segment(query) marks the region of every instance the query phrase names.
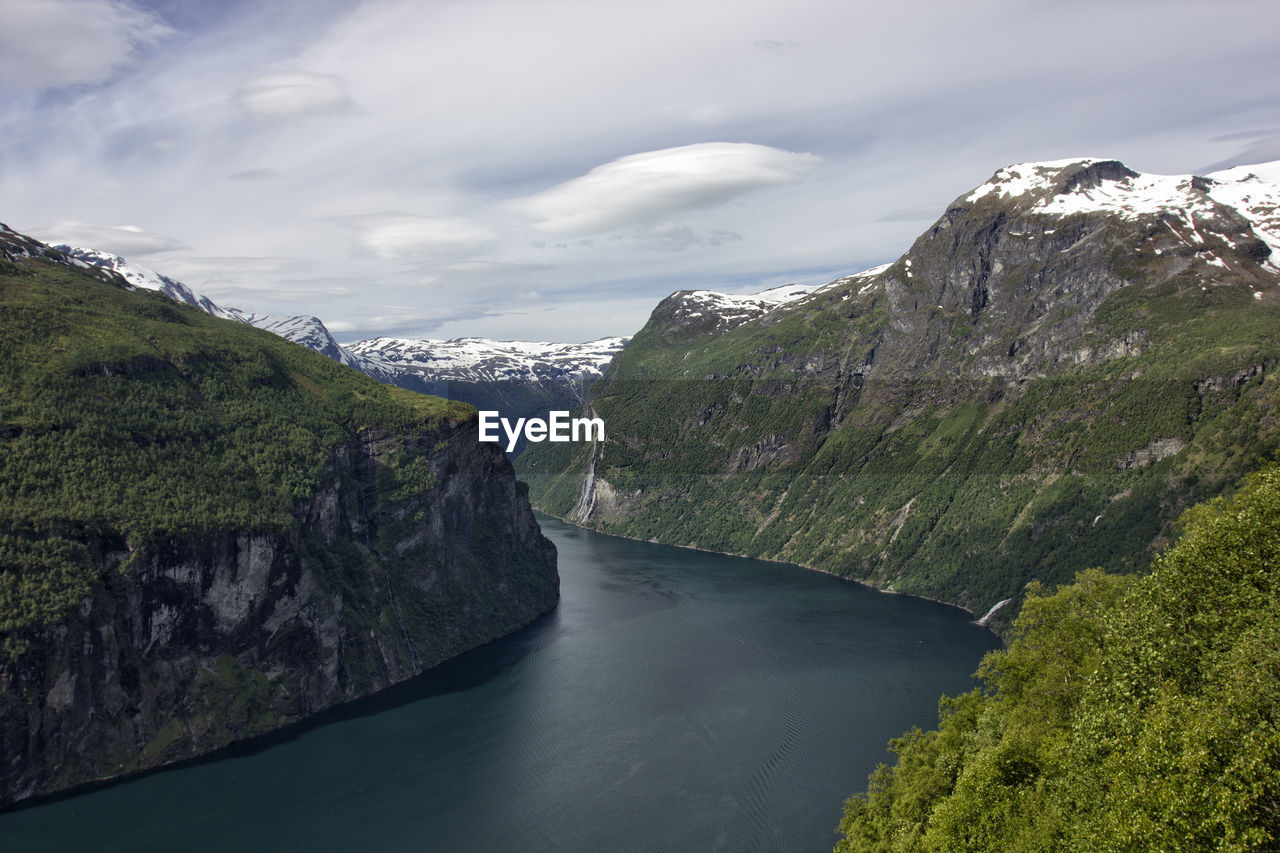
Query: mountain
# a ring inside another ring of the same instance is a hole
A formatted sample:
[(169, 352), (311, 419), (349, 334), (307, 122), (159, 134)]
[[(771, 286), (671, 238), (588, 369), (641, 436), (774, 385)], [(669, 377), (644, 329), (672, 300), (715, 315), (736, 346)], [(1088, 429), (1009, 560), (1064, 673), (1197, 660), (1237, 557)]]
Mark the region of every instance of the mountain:
[(246, 312), (236, 308), (224, 308), (206, 297), (195, 293), (185, 284), (120, 256), (96, 250), (57, 244), (53, 248), (64, 253), (70, 258), (90, 266), (120, 274), (130, 286), (163, 293), (176, 301), (195, 307), (216, 317), (235, 320), (270, 332), (314, 350), (338, 362), (362, 371), (381, 381), (388, 381), (378, 374), (375, 366), (371, 371), (346, 348), (340, 345), (318, 317), (303, 315), (275, 315)]
[(246, 323), (222, 319), (131, 283), (130, 279), (0, 227), (0, 744), (0, 804), (196, 756), (400, 682), (452, 656), (522, 627), (557, 604), (555, 547), (543, 537), (509, 463), (497, 447), (476, 442), (476, 412), (466, 405), (393, 388)]
[(666, 310), (670, 322), (707, 332), (723, 332), (758, 318), (779, 307), (797, 301), (817, 291), (837, 286), (843, 279), (824, 286), (786, 285), (746, 296), (707, 290), (679, 291), (666, 300)]
[(95, 250), (75, 247), (64, 244), (54, 244), (51, 248), (61, 253), (78, 266), (105, 270), (118, 275), (126, 281), (130, 287), (146, 289), (163, 293), (175, 301), (194, 307), (218, 317), (240, 319), (231, 312), (223, 309), (206, 297), (197, 294), (183, 283), (143, 266), (135, 264), (119, 256)]
[(350, 349), (360, 357), (379, 362), (405, 376), (413, 376), (424, 382), (465, 382), (469, 383), (530, 382), (552, 379), (581, 384), (598, 378), (616, 353), (626, 343), (626, 338), (614, 337), (578, 344), (512, 341), (497, 341), (476, 337), (460, 338), (445, 341), (380, 337), (355, 343)]
[(1280, 440), (1278, 385), (1280, 290), (1273, 252), (1280, 247), (1280, 164), (1244, 167), (1204, 176), (1145, 176), (1116, 161), (1087, 159), (1010, 166), (953, 202), (895, 263), (842, 279), (750, 317), (717, 316), (710, 301), (682, 292), (665, 299), (588, 394), (583, 407), (606, 422), (607, 441), (593, 445), (539, 444), (518, 460), (536, 507), (602, 531), (642, 539), (801, 563), (892, 590), (939, 598), (981, 613), (1018, 594), (1028, 581), (1067, 582), (1085, 565), (1138, 571), (1171, 535), (1173, 519), (1190, 503), (1218, 494), (1274, 453)]
[[(601, 376), (605, 367), (627, 339), (616, 337), (576, 344), (490, 340), (482, 338), (439, 340), (380, 337), (345, 346), (338, 343), (319, 317), (261, 314), (220, 306), (180, 282), (114, 254), (58, 244), (52, 248), (87, 266), (120, 274), (133, 287), (156, 291), (218, 317), (231, 319), (265, 330), (302, 345), (387, 384), (470, 403), (480, 409), (500, 410), (508, 418), (543, 416), (551, 409), (568, 409), (580, 403), (586, 386)], [(744, 300), (744, 310), (759, 312), (769, 307), (810, 289), (792, 287), (775, 289)]]
[[(581, 403), (586, 387), (598, 378), (627, 339), (615, 337), (577, 344), (491, 340), (473, 337), (443, 341), (384, 337), (361, 341), (351, 346), (352, 352), (383, 378), (399, 387), (467, 402), (481, 410), (494, 410), (513, 421), (518, 418), (545, 417), (550, 410), (570, 410)], [(511, 455), (516, 457), (527, 445), (522, 435)]]

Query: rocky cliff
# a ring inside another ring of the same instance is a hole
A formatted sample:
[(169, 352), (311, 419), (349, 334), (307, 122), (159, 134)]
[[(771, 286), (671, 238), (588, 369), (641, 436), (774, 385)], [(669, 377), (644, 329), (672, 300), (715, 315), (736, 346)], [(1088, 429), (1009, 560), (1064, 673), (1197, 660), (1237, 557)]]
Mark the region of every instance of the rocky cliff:
[[(297, 504), (295, 528), (282, 532), (235, 532), (151, 542), (132, 552), (123, 539), (103, 538), (87, 543), (100, 582), (66, 619), (22, 636), (26, 651), (0, 665), (0, 741), (4, 750), (3, 799), (11, 801), (194, 756), (272, 729), (419, 674), (437, 663), (524, 626), (558, 601), (554, 546), (543, 537), (505, 458), (495, 447), (474, 442), (475, 424), (469, 421), (410, 437), (373, 429), (334, 451), (318, 494)], [(381, 484), (388, 460), (403, 455), (428, 459), (437, 487), (390, 501)]]
[(1274, 263), (1280, 170), (1275, 164), (1200, 177), (1143, 175), (1115, 161), (1082, 160), (1012, 166), (952, 203), (896, 262), (833, 283), (757, 316), (726, 323), (688, 307), (690, 293), (676, 293), (659, 305), (585, 401), (607, 422), (608, 442), (594, 446), (548, 445), (534, 448), (518, 463), (538, 506), (605, 532), (802, 563), (894, 590), (938, 597), (982, 613), (1033, 579), (1059, 583), (1090, 564), (1132, 570), (1145, 566), (1182, 507), (1220, 491), (1274, 452), (1277, 445), (1280, 280)]
[(6, 803), (199, 755), (414, 676), (439, 662), (528, 624), (559, 600), (554, 546), (542, 536), (510, 464), (497, 446), (477, 442), (474, 409), (386, 388), (316, 354), (245, 326), (172, 306), (162, 296), (132, 292), (95, 269), (93, 278), (58, 254), (8, 232), (0, 234), (5, 396), (0, 418), (0, 801)]

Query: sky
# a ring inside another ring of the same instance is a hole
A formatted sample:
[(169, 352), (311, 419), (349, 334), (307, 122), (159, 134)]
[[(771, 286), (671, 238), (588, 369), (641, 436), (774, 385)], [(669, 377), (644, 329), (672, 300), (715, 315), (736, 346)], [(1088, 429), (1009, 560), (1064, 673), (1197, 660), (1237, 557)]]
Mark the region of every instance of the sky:
[(1139, 171), (1181, 175), (1280, 158), (1280, 8), (1271, 0), (966, 0), (715, 0), (565, 0), (0, 0), (0, 222), (39, 239), (113, 252), (175, 278), (222, 305), (257, 312), (318, 315), (343, 343), (379, 336), (579, 341), (637, 332), (659, 299), (680, 288), (746, 293), (791, 282), (817, 284), (897, 258), (953, 201), (1010, 163), (1089, 156), (1118, 158)]

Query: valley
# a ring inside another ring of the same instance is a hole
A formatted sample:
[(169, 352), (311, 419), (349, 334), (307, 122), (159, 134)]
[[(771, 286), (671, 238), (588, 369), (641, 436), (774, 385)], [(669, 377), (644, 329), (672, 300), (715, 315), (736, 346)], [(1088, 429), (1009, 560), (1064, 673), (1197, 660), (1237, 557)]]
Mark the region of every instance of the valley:
[[(9, 316), (3, 552), (4, 650), (0, 721), (13, 760), (4, 795), (13, 802), (192, 758), (287, 727), (325, 721), (326, 710), (382, 691), (526, 625), (594, 620), (623, 602), (559, 603), (555, 549), (540, 533), (529, 506), (598, 532), (698, 550), (653, 558), (729, 595), (716, 552), (795, 563), (896, 594), (908, 609), (954, 604), (1010, 643), (978, 667), (992, 693), (964, 692), (976, 655), (938, 670), (948, 692), (938, 730), (893, 741), (900, 765), (875, 771), (870, 792), (847, 801), (842, 846), (895, 834), (895, 815), (934, 767), (926, 747), (990, 725), (1001, 734), (951, 758), (957, 774), (930, 802), (929, 833), (949, 838), (989, 755), (1004, 755), (1017, 731), (1030, 777), (1068, 791), (1075, 777), (1045, 756), (1090, 721), (1083, 698), (1113, 689), (1096, 671), (1064, 699), (1054, 728), (1013, 729), (1002, 695), (1034, 696), (1041, 683), (1019, 681), (1019, 662), (1046, 643), (1077, 673), (1099, 660), (1099, 635), (1130, 630), (1118, 602), (1160, 600), (1177, 557), (1183, 512), (1258, 479), (1280, 443), (1278, 239), (1280, 172), (1276, 163), (1201, 177), (1141, 175), (1116, 161), (1078, 160), (1012, 165), (952, 203), (897, 261), (816, 286), (783, 286), (752, 295), (682, 290), (661, 301), (637, 334), (579, 344), (380, 338), (340, 345), (318, 317), (261, 315), (222, 307), (173, 279), (104, 252), (49, 247), (5, 229), (3, 278)], [(1105, 831), (1076, 820), (992, 826), (988, 849), (1011, 831), (1058, 838)], [(551, 841), (601, 839), (604, 825), (556, 819), (528, 830)], [(839, 676), (861, 684), (870, 649), (902, 643), (857, 633)], [(859, 770), (840, 790), (855, 790), (894, 727), (855, 741)], [(787, 805), (817, 830), (830, 788)], [(742, 826), (752, 845), (792, 837), (796, 823)], [(1266, 711), (1266, 695), (1229, 694), (1247, 721)], [(588, 533), (544, 517), (574, 551)], [(855, 691), (835, 701), (876, 716), (880, 707)], [(1240, 595), (1230, 579), (1207, 598), (1222, 603)], [(674, 824), (680, 845), (712, 829)], [(776, 797), (784, 778), (769, 770), (760, 783)], [(42, 806), (10, 820), (18, 828), (55, 807)], [(830, 639), (848, 628), (842, 618), (820, 622)], [(707, 726), (712, 742), (734, 729), (723, 719)], [(1266, 614), (1240, 606), (1248, 625), (1268, 625)], [(592, 553), (652, 547), (619, 540)], [(587, 690), (561, 699), (590, 705), (600, 696)], [(591, 425), (582, 440), (569, 440), (568, 425)], [(1060, 610), (1072, 634), (1043, 621)], [(486, 691), (485, 678), (458, 689)]]

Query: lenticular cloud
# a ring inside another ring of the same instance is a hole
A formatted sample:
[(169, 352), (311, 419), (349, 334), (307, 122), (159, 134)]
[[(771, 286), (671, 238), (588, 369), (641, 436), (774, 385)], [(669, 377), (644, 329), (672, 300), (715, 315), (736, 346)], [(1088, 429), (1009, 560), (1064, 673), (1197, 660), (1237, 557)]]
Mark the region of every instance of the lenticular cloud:
[(516, 208), (533, 217), (535, 227), (545, 232), (568, 235), (601, 233), (629, 227), (650, 225), (686, 211), (718, 205), (736, 197), (764, 187), (791, 182), (807, 172), (818, 159), (814, 156), (751, 143), (701, 143), (625, 156), (592, 169), (588, 173), (516, 203)]
[(241, 106), (250, 113), (260, 116), (272, 117), (325, 114), (334, 114), (348, 111), (353, 104), (345, 89), (345, 81), (334, 75), (305, 72), (278, 72), (261, 75), (247, 82), (237, 93)]
[(460, 218), (427, 217), (404, 214), (374, 214), (362, 217), (354, 217), (357, 246), (383, 259), (390, 260), (436, 255), (472, 249), (494, 239), (494, 233), (482, 225)]

